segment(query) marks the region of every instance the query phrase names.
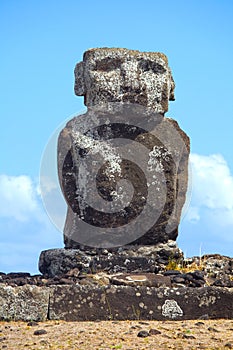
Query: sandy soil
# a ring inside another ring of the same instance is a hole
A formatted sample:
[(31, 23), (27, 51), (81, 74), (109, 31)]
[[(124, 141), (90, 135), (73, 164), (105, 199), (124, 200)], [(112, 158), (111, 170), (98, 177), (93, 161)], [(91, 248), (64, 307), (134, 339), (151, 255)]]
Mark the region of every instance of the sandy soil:
[[(24, 322), (0, 322), (0, 349), (14, 350), (23, 349), (59, 349), (96, 350), (119, 349), (136, 350), (153, 349), (173, 349), (177, 350), (182, 349), (233, 349), (233, 320), (193, 320), (191, 321), (115, 321), (91, 322), (76, 322), (50, 321), (31, 326)], [(146, 331), (151, 333), (149, 336), (143, 337), (138, 336), (139, 331)], [(44, 333), (37, 335), (33, 332)]]

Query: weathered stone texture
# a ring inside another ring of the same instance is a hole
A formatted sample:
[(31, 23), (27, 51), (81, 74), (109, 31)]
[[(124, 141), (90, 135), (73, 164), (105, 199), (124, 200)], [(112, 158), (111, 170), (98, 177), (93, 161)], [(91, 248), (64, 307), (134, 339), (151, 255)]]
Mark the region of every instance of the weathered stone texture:
[(77, 64), (75, 70), (75, 94), (84, 97), (85, 106), (89, 106), (104, 104), (110, 102), (127, 102), (136, 103), (150, 108), (159, 113), (165, 113), (168, 109), (168, 100), (174, 100), (174, 90), (175, 86), (170, 69), (168, 65), (167, 57), (163, 54), (158, 52), (143, 52), (119, 48), (96, 48), (84, 52), (83, 61)]
[(77, 268), (83, 273), (94, 273), (105, 270), (113, 273), (118, 272), (130, 272), (135, 271), (154, 272), (160, 263), (168, 264), (170, 256), (177, 259), (183, 255), (173, 240), (165, 244), (160, 243), (160, 244), (153, 246), (129, 246), (111, 250), (101, 249), (91, 249), (84, 251), (77, 249), (53, 249), (42, 251), (39, 260), (39, 270), (44, 275), (50, 277), (60, 276), (67, 273), (69, 270)]
[[(118, 284), (105, 285), (104, 280), (100, 278), (96, 284), (91, 283), (72, 285), (56, 285), (48, 287), (39, 287), (26, 285), (22, 287), (12, 287), (4, 285), (0, 285), (0, 319), (3, 320), (43, 321), (47, 319), (53, 320), (57, 319), (69, 321), (104, 320), (114, 319), (117, 320), (133, 320), (137, 319), (146, 320), (177, 320), (209, 318), (211, 319), (226, 318), (233, 318), (233, 311), (232, 307), (233, 295), (233, 288), (212, 287), (192, 288), (151, 287), (145, 285), (141, 286), (143, 275), (131, 275), (137, 285), (133, 286), (127, 285), (119, 277)], [(167, 283), (164, 278), (162, 284)], [(136, 282), (136, 278), (141, 279), (140, 281)], [(157, 283), (160, 283), (157, 276)]]
[[(188, 169), (189, 139), (174, 120), (155, 115), (144, 115), (143, 110), (139, 109), (140, 115), (132, 118), (132, 122), (117, 112), (116, 116), (108, 111), (106, 115), (106, 120), (110, 118), (117, 123), (117, 127), (108, 125), (107, 133), (102, 127), (101, 120), (103, 113), (95, 115), (98, 134), (94, 133), (85, 139), (86, 147), (82, 146), (83, 142), (83, 135), (80, 135), (80, 117), (72, 119), (63, 130), (59, 137), (58, 150), (58, 166), (60, 182), (64, 195), (69, 206), (64, 231), (64, 239), (66, 248), (79, 248), (83, 245), (90, 246), (98, 246), (97, 236), (99, 236), (100, 246), (110, 247), (123, 245), (129, 243), (151, 245), (176, 239), (178, 234), (178, 227), (183, 206), (185, 201), (188, 182)], [(117, 192), (117, 184), (123, 180), (130, 181), (134, 190), (134, 194), (129, 204), (124, 204), (124, 193)], [(120, 138), (122, 145), (115, 150), (105, 139)], [(82, 116), (86, 123), (86, 129), (93, 124), (93, 111)], [(143, 124), (153, 128), (148, 132), (137, 126)], [(106, 209), (106, 201), (113, 210), (115, 204), (116, 209), (114, 213)], [(90, 226), (95, 227), (94, 232), (96, 236), (92, 240)], [(117, 207), (119, 201), (123, 203), (119, 211)], [(101, 154), (101, 161), (98, 161), (97, 153)], [(126, 153), (132, 148), (132, 155)], [(90, 167), (90, 157), (94, 158)], [(129, 138), (128, 144), (123, 143)], [(115, 232), (112, 236), (108, 232)], [(86, 227), (83, 222), (88, 223)], [(144, 217), (140, 216), (144, 212)]]
[(49, 304), (49, 296), (50, 292), (49, 288), (45, 287), (41, 288), (34, 285), (26, 285), (17, 287), (13, 287), (0, 284), (0, 320), (16, 320), (32, 321), (30, 320), (39, 321), (43, 321), (47, 319), (48, 310)]
[(147, 320), (176, 320), (206, 318), (233, 318), (232, 299), (233, 301), (233, 290), (231, 289), (213, 287), (197, 288), (164, 288), (144, 287), (116, 286), (105, 287), (69, 286), (55, 286), (51, 298), (49, 317), (51, 319), (62, 319), (67, 321), (82, 320), (106, 320), (110, 319), (123, 320), (132, 320), (136, 319)]
[(70, 270), (76, 268), (85, 272), (90, 271), (91, 260), (91, 256), (89, 256), (83, 252), (79, 250), (67, 249), (59, 248), (61, 249), (52, 249), (41, 252), (39, 260), (39, 269), (42, 274), (51, 277), (58, 276), (66, 273)]
[[(70, 249), (50, 250), (42, 252), (41, 263), (44, 275), (31, 276), (26, 273), (12, 273), (8, 274), (0, 273), (0, 319), (32, 320), (57, 319), (73, 320), (124, 319), (146, 319), (163, 320), (167, 319), (228, 318), (233, 318), (233, 258), (217, 255), (206, 255), (201, 258), (197, 257), (183, 259), (174, 241), (166, 244), (160, 244), (156, 247), (148, 246), (138, 247), (134, 245), (120, 248), (110, 252), (106, 249), (98, 250), (96, 252), (92, 249), (85, 251)], [(173, 250), (173, 259), (168, 258)]]
[[(174, 100), (175, 85), (166, 55), (156, 52), (146, 52), (117, 48), (97, 48), (86, 51), (83, 56), (83, 61), (77, 64), (75, 70), (75, 94), (84, 97), (88, 110), (84, 115), (73, 118), (60, 133), (58, 144), (58, 169), (60, 185), (68, 206), (67, 216), (64, 231), (64, 239), (65, 247), (86, 249), (88, 246), (106, 248), (121, 246), (129, 243), (151, 245), (177, 239), (181, 211), (185, 201), (188, 181), (189, 138), (180, 128), (177, 122), (163, 116), (168, 109), (169, 100)], [(133, 187), (133, 194), (120, 185), (126, 179)], [(121, 148), (111, 142), (116, 139), (121, 139)], [(131, 195), (133, 199), (127, 204)]]

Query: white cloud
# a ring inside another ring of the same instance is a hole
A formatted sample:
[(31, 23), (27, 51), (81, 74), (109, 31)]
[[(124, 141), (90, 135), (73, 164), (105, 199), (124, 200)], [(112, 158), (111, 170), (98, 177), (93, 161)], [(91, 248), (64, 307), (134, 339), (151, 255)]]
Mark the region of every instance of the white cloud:
[(43, 192), (43, 196), (44, 195), (51, 193), (54, 190), (58, 190), (59, 188), (58, 182), (55, 182), (52, 178), (51, 176), (41, 176), (40, 179), (40, 186), (38, 186), (37, 191), (40, 196)]
[(1, 253), (0, 258), (0, 271), (10, 272), (11, 271), (28, 271), (32, 273), (38, 273), (37, 268), (38, 258), (41, 250), (58, 247), (62, 246), (62, 233), (57, 231), (48, 218), (44, 209), (43, 210), (42, 202), (37, 189), (38, 185), (28, 176), (14, 176), (0, 175), (0, 199), (2, 204), (0, 207), (0, 230), (1, 234), (0, 249)]
[(40, 186), (38, 186), (37, 192), (40, 196), (43, 202), (45, 210), (53, 223), (59, 231), (63, 231), (64, 224), (66, 216), (67, 206), (65, 200), (61, 191), (58, 179), (55, 172), (55, 174), (40, 175)]
[(0, 196), (2, 204), (0, 208), (0, 217), (10, 218), (14, 218), (18, 221), (23, 222), (30, 220), (32, 216), (39, 215), (40, 211), (38, 205), (35, 188), (32, 181), (30, 177), (24, 175), (20, 176), (9, 176), (2, 174), (4, 175), (0, 175)]
[(199, 255), (201, 250), (202, 254), (209, 253), (217, 253), (225, 255), (232, 256), (233, 232), (233, 177), (227, 163), (222, 155), (214, 154), (207, 156), (196, 154), (190, 154), (191, 169), (192, 195), (190, 205), (184, 218), (180, 226), (180, 233), (178, 237), (178, 242), (179, 246), (188, 256)]
[(190, 221), (190, 222), (194, 223), (200, 220), (199, 208), (198, 207), (190, 206), (188, 209), (186, 216), (186, 220)]
[[(49, 177), (42, 180), (40, 186), (29, 177), (24, 175), (18, 176), (9, 176), (2, 174), (0, 177), (0, 201), (4, 204), (0, 206), (0, 218), (6, 218), (22, 223), (31, 221), (48, 225), (48, 215), (52, 223), (61, 231), (63, 231), (64, 222), (66, 214), (67, 207), (58, 184), (52, 181)], [(44, 205), (44, 209), (42, 205), (42, 201)]]
[(230, 172), (228, 165), (224, 158), (220, 154), (216, 154), (205, 156), (191, 153), (190, 158), (192, 170), (192, 198), (189, 210), (185, 219), (192, 222), (196, 222), (202, 219), (204, 215), (208, 219), (210, 224), (224, 226), (233, 225), (233, 177)]

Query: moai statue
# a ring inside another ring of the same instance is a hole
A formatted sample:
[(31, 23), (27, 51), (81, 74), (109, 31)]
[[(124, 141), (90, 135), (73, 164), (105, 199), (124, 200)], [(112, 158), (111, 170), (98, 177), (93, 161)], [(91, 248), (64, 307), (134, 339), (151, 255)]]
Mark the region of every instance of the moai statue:
[(137, 103), (143, 106), (148, 107), (157, 112), (163, 114), (168, 111), (168, 100), (175, 101), (174, 94), (175, 84), (169, 67), (167, 58), (164, 54), (155, 52), (141, 52), (133, 50), (115, 48), (111, 49), (107, 48), (102, 48), (98, 49), (92, 49), (85, 52), (83, 56), (83, 61), (77, 64), (75, 70), (75, 94), (79, 96), (84, 96), (84, 104), (88, 107), (104, 104), (111, 102), (126, 102)]
[[(68, 206), (67, 216), (64, 231), (65, 248), (82, 248), (88, 247), (110, 248), (125, 245), (154, 245), (172, 240), (176, 241), (182, 208), (185, 202), (188, 179), (189, 138), (179, 127), (176, 121), (164, 116), (168, 109), (168, 102), (174, 100), (175, 84), (165, 54), (155, 52), (141, 52), (132, 50), (115, 48), (99, 48), (86, 51), (81, 62), (75, 66), (75, 94), (84, 97), (84, 102), (87, 107), (87, 113), (72, 119), (60, 133), (58, 143), (58, 169), (60, 185)], [(96, 161), (100, 153), (101, 162)], [(121, 149), (123, 156), (118, 156)], [(110, 144), (112, 140), (118, 144)]]

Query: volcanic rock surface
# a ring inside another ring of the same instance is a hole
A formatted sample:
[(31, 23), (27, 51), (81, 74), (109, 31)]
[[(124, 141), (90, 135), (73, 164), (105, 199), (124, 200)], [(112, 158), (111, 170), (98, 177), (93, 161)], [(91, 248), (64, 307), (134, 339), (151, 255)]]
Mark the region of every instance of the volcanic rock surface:
[(137, 51), (124, 49), (99, 48), (86, 51), (81, 62), (75, 67), (75, 93), (80, 96), (84, 96), (84, 101), (88, 109), (86, 113), (70, 120), (60, 134), (58, 142), (58, 172), (62, 191), (68, 205), (67, 215), (64, 231), (65, 248), (77, 248), (85, 250), (88, 246), (103, 248), (119, 247), (127, 244), (152, 245), (177, 239), (181, 212), (185, 202), (188, 183), (188, 160), (190, 148), (188, 137), (175, 120), (163, 116), (168, 109), (169, 100), (174, 100), (174, 91), (175, 85), (168, 63), (167, 57), (163, 53)]

